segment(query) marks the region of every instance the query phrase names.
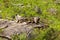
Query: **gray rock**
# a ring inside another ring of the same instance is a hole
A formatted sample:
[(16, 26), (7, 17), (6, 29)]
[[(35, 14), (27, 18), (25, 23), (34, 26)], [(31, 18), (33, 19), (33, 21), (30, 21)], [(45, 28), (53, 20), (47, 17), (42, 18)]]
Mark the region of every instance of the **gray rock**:
[(14, 25), (6, 28), (4, 30), (0, 35), (3, 36), (10, 38), (11, 38), (12, 35), (23, 33), (27, 33), (28, 35), (28, 32), (33, 28), (29, 27), (29, 25), (17, 24)]
[[(44, 25), (38, 24), (29, 24), (25, 23), (27, 22), (17, 23), (14, 21), (2, 20), (0, 20), (0, 28), (4, 28), (2, 32), (0, 33), (0, 37), (7, 38), (7, 39), (11, 39), (11, 36), (14, 35), (24, 33), (28, 34), (25, 36), (29, 36), (29, 35), (34, 28), (43, 28), (47, 27), (43, 24)], [(7, 26), (8, 27), (5, 26), (6, 24)]]
[(57, 4), (60, 4), (60, 0), (55, 0), (56, 5)]
[(57, 14), (57, 9), (51, 8), (50, 7), (47, 11), (55, 15)]

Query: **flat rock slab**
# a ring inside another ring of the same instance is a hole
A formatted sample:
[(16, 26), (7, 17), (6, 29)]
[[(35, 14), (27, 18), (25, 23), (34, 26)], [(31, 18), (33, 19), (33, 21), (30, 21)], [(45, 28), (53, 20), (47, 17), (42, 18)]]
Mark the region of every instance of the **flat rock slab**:
[[(41, 27), (45, 25), (42, 25), (38, 24), (40, 25), (34, 24), (26, 24), (25, 22), (21, 23), (17, 23), (14, 21), (2, 20), (0, 20), (0, 30), (2, 27), (3, 31), (0, 33), (0, 36), (5, 36), (3, 37), (11, 38), (11, 36), (17, 34), (26, 33), (27, 34), (33, 30), (33, 28), (37, 27)], [(3, 29), (3, 28), (4, 28), (5, 29)]]

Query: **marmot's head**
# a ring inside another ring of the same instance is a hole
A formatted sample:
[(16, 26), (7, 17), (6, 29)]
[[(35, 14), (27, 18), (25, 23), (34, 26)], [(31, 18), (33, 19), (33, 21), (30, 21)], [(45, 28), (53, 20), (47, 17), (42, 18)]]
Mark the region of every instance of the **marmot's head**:
[(39, 23), (40, 19), (39, 17), (35, 17), (33, 18), (34, 20), (33, 19), (34, 23)]

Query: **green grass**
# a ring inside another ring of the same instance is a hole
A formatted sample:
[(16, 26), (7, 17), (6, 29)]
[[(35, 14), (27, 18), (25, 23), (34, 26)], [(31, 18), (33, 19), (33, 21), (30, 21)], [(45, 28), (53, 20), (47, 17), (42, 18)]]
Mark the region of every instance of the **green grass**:
[[(48, 23), (50, 27), (49, 29), (51, 28), (53, 28), (54, 30), (60, 31), (60, 4), (57, 4), (54, 2), (55, 0), (6, 0), (4, 1), (4, 0), (0, 0), (0, 10), (1, 11), (0, 14), (2, 16), (3, 19), (6, 19), (8, 17), (8, 19), (12, 19), (13, 16), (15, 16), (17, 14), (21, 15), (21, 16), (24, 16), (24, 17), (39, 16), (41, 18), (42, 21), (44, 19), (47, 19), (43, 21), (46, 21), (46, 23)], [(44, 32), (47, 31), (48, 29), (45, 29), (45, 31), (41, 30), (39, 36), (36, 36), (36, 38), (35, 39), (31, 39), (31, 40), (52, 40), (52, 39), (46, 39), (47, 36), (46, 35), (48, 35), (49, 33), (46, 32)], [(56, 15), (54, 13), (47, 12), (49, 8), (54, 8), (54, 9), (57, 9), (57, 12)], [(41, 10), (42, 11), (42, 14), (41, 13), (36, 13), (36, 11), (34, 9), (35, 6), (38, 6)], [(22, 8), (23, 7), (17, 6), (17, 4), (23, 4), (26, 7)], [(53, 40), (60, 40), (60, 38), (59, 38), (60, 36), (56, 37), (56, 39), (53, 39)], [(16, 38), (16, 40), (18, 40), (19, 39), (19, 37)], [(27, 5), (30, 5), (30, 7), (27, 7)], [(53, 33), (50, 33), (50, 34), (53, 34)], [(22, 40), (25, 40), (25, 39), (22, 39)], [(16, 5), (13, 5), (16, 4)], [(60, 35), (60, 34), (57, 34)], [(12, 39), (15, 40), (15, 39)], [(45, 38), (44, 37), (45, 36)], [(49, 36), (51, 38), (51, 37)], [(47, 21), (46, 20), (47, 20)], [(44, 39), (43, 39), (44, 38)]]

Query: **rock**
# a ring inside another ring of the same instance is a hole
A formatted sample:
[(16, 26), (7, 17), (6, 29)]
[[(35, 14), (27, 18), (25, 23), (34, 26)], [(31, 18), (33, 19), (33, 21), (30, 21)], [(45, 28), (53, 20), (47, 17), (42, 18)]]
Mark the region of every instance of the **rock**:
[[(33, 24), (34, 23), (30, 24), (25, 23), (27, 22), (17, 23), (14, 21), (2, 20), (0, 20), (0, 29), (1, 27), (4, 28), (2, 32), (0, 33), (0, 37), (6, 38), (7, 39), (11, 39), (12, 34), (13, 35), (17, 35), (16, 34), (18, 35), (22, 33), (26, 33), (26, 36), (30, 36), (29, 35), (33, 29), (38, 28), (38, 29), (47, 27), (43, 24), (44, 25), (40, 24)], [(36, 17), (34, 20), (35, 20), (35, 23), (39, 23), (38, 22), (38, 19), (40, 19)], [(6, 25), (7, 25), (7, 27), (2, 27)], [(20, 17), (20, 18), (22, 17), (18, 16)], [(19, 18), (18, 19), (20, 20)], [(37, 22), (36, 22), (36, 21), (37, 21)]]
[(60, 5), (60, 0), (55, 0), (55, 3)]
[(5, 28), (7, 27), (8, 21), (9, 20), (0, 20), (0, 29)]
[(48, 13), (49, 12), (53, 14), (56, 15), (57, 11), (57, 10), (53, 8), (49, 8), (51, 9), (48, 9)]
[(29, 25), (20, 24), (22, 25), (18, 24), (13, 25), (15, 26), (11, 26), (9, 27), (4, 29), (4, 30), (0, 35), (3, 36), (4, 36), (10, 39), (12, 35), (19, 34), (21, 34), (23, 31), (23, 33), (27, 33), (28, 35), (28, 33), (31, 29), (31, 27), (29, 27)]
[(44, 25), (39, 25), (41, 24), (37, 25), (35, 24), (33, 25), (29, 24), (31, 25), (21, 24), (14, 24), (16, 25), (12, 25), (4, 29), (4, 31), (0, 33), (0, 36), (3, 36), (8, 38), (11, 39), (11, 36), (14, 35), (24, 33), (28, 34), (26, 35), (29, 36), (29, 35), (34, 28), (39, 28), (37, 29), (44, 27)]
[(0, 36), (1, 38), (1, 40), (12, 40), (4, 36)]

